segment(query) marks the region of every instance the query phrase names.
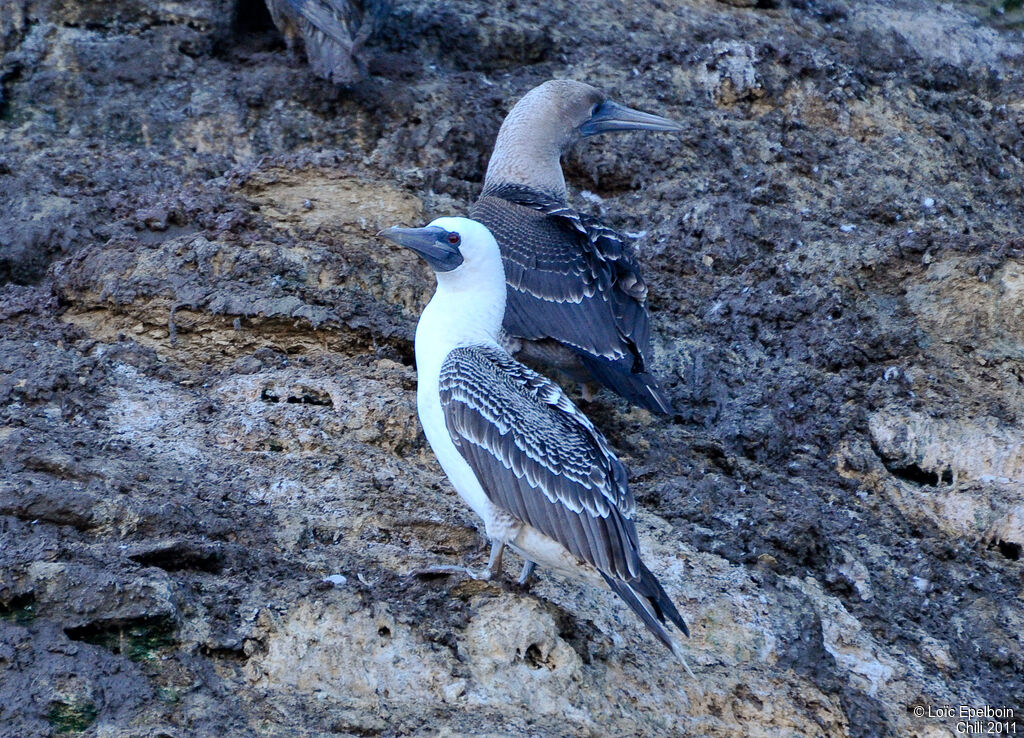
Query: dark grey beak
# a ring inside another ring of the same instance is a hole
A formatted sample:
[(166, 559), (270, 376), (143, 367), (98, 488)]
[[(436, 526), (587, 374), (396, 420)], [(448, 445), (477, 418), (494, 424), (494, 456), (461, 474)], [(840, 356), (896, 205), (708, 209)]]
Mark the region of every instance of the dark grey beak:
[(463, 258), (459, 248), (460, 240), (456, 233), (454, 245), (449, 238), (451, 233), (438, 226), (429, 226), (420, 228), (410, 228), (392, 227), (381, 231), (377, 235), (388, 239), (417, 253), (437, 272), (445, 272), (453, 270), (462, 264)]
[(606, 101), (599, 105), (590, 118), (581, 125), (579, 129), (582, 136), (586, 136), (617, 131), (639, 130), (672, 132), (677, 132), (685, 129), (682, 125), (670, 119), (636, 110), (623, 106), (611, 101)]

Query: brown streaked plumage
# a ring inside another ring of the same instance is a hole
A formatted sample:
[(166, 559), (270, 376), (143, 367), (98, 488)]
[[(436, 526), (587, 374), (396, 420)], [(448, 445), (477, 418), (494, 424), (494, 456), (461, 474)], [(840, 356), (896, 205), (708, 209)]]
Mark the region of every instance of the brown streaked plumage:
[(559, 368), (577, 379), (597, 381), (634, 403), (660, 413), (671, 413), (671, 405), (651, 370), (650, 325), (646, 307), (647, 289), (633, 251), (617, 232), (570, 208), (559, 158), (580, 137), (621, 130), (679, 131), (683, 127), (670, 120), (620, 106), (592, 86), (570, 80), (551, 80), (531, 90), (514, 106), (501, 126), (490, 161), (481, 195), (469, 215), (489, 228), (500, 246), (510, 291), (504, 327), (508, 336), (549, 345), (539, 353), (553, 355), (551, 343), (564, 348)]

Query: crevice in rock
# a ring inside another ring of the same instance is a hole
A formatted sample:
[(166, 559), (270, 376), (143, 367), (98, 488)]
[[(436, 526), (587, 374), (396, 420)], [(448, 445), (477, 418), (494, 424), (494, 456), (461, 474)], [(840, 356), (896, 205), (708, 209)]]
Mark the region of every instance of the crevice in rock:
[(170, 572), (188, 570), (194, 570), (217, 574), (223, 570), (223, 553), (218, 546), (182, 541), (178, 541), (128, 555), (130, 559), (144, 566), (154, 566)]
[(883, 465), (893, 476), (916, 485), (923, 486), (937, 487), (941, 484), (948, 485), (953, 484), (953, 473), (951, 469), (947, 468), (936, 471), (927, 470), (915, 462), (899, 461), (886, 456), (882, 450), (872, 441), (872, 449)]
[(275, 390), (271, 388), (264, 388), (261, 394), (260, 399), (265, 402), (270, 403), (278, 403), (282, 402), (290, 404), (300, 404), (332, 407), (333, 403), (328, 393), (307, 388), (302, 388), (301, 393), (288, 393), (276, 394)]
[(698, 442), (693, 445), (693, 451), (704, 454), (708, 461), (728, 476), (734, 476), (735, 468), (724, 449), (715, 442)]
[(245, 663), (249, 658), (241, 645), (235, 647), (202, 645), (199, 650), (202, 655), (208, 658), (219, 660), (223, 660), (238, 663)]
[(70, 639), (101, 646), (116, 654), (124, 655), (134, 661), (150, 661), (157, 657), (158, 652), (174, 646), (176, 642), (174, 638), (175, 624), (170, 617), (141, 616), (141, 617), (111, 621), (95, 621), (82, 626), (65, 628), (64, 632)]
[(549, 612), (554, 616), (558, 629), (559, 638), (566, 642), (577, 654), (584, 664), (592, 663), (594, 656), (591, 645), (604, 635), (589, 621), (582, 621), (557, 607), (548, 607)]
[[(0, 121), (9, 122), (12, 117), (12, 113), (10, 103), (9, 87), (20, 79), (22, 66), (19, 64), (14, 64), (6, 70), (0, 70)], [(0, 273), (0, 282), (5, 282), (9, 280)]]
[(1015, 561), (1019, 561), (1024, 550), (1022, 544), (1001, 539), (996, 542), (995, 546), (1000, 553), (1009, 560)]
[(235, 5), (232, 22), (232, 32), (235, 37), (256, 33), (262, 33), (275, 30), (273, 22), (264, 0), (239, 0)]
[(358, 736), (368, 738), (382, 735), (383, 731), (374, 728), (356, 724), (349, 720), (345, 719), (332, 722), (329, 726), (329, 731), (332, 733)]
[(6, 602), (0, 602), (0, 620), (14, 623), (14, 624), (26, 626), (30, 624), (36, 617), (35, 606), (35, 597), (31, 592), (15, 596)]
[(890, 473), (906, 481), (919, 485), (937, 487), (941, 484), (952, 485), (953, 478), (951, 470), (947, 469), (940, 472), (932, 472), (924, 469), (916, 464), (899, 465), (883, 459), (883, 464)]
[(541, 669), (543, 666), (550, 669), (555, 668), (550, 659), (544, 656), (537, 644), (532, 644), (527, 648), (523, 658), (524, 662), (533, 669)]

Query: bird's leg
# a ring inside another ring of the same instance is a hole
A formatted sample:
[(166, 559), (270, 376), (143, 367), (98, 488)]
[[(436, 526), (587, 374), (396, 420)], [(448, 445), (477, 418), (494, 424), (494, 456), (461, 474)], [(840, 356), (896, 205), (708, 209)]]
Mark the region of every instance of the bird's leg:
[(490, 581), (499, 581), (502, 577), (502, 563), (504, 547), (504, 543), (493, 539), (487, 567), (483, 570), (454, 565), (440, 565), (413, 570), (410, 574), (414, 576), (437, 574), (463, 574), (475, 580)]
[(503, 552), (505, 547), (504, 543), (497, 540), (492, 540), (491, 545), (491, 549), (488, 564), (486, 570), (482, 573), (486, 576), (479, 577), (488, 581), (493, 580), (500, 580), (503, 574), (502, 569)]
[(537, 565), (532, 561), (528, 560), (524, 560), (523, 567), (519, 576), (516, 581), (516, 584), (521, 587), (527, 586)]

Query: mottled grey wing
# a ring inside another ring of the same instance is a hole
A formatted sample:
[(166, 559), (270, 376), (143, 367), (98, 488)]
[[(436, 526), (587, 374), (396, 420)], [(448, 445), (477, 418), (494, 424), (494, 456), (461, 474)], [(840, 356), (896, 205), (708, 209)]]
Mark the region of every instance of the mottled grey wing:
[(601, 435), (572, 404), (557, 385), (525, 367), (497, 348), (468, 347), (452, 350), (441, 367), (440, 392), (447, 428), (454, 443), (475, 473), (489, 499), (500, 508), (563, 544), (573, 554), (615, 578), (632, 579), (640, 575), (639, 545), (634, 523), (635, 501), (628, 487), (626, 472)]
[(366, 74), (358, 54), (374, 26), (374, 20), (387, 12), (385, 3), (374, 0), (272, 0), (270, 1), (282, 6), (300, 29), (309, 62), (315, 74), (339, 84), (351, 84), (360, 80)]
[(617, 232), (545, 195), (522, 187), (506, 186), (487, 191), (472, 207), (469, 216), (489, 227), (501, 249), (509, 290), (504, 327), (511, 335), (532, 340), (551, 338), (585, 353), (612, 363), (624, 371), (646, 372), (650, 354), (650, 322), (645, 306), (647, 291), (634, 256)]

